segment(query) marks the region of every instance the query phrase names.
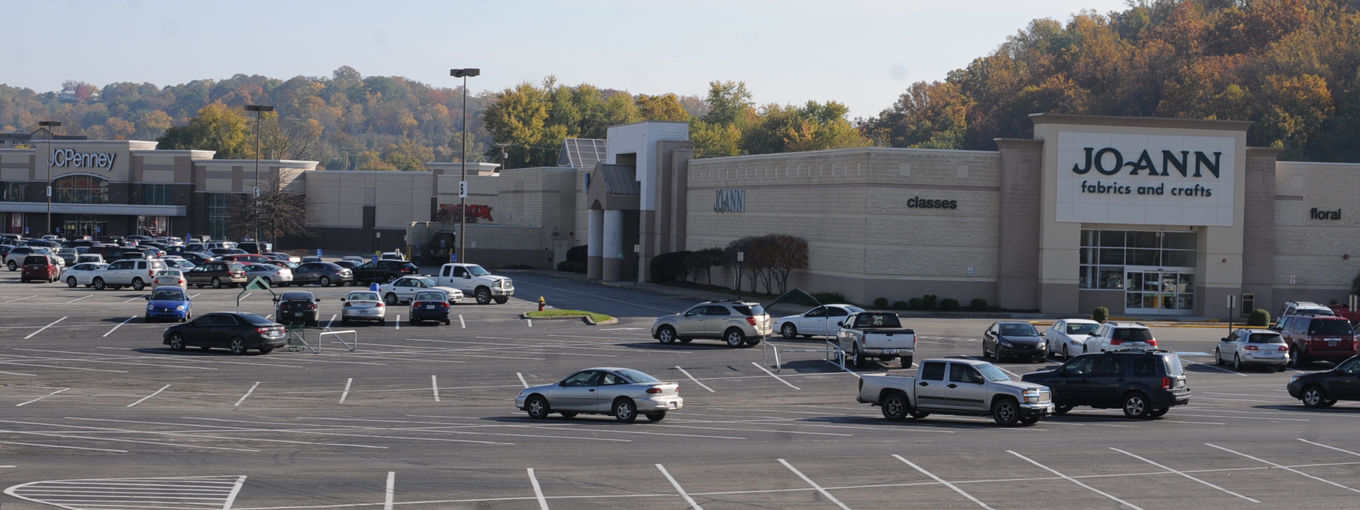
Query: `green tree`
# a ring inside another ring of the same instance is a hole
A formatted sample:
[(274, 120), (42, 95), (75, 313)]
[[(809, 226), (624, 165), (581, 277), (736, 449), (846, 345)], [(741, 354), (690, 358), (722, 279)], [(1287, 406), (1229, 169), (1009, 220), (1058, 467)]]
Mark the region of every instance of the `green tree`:
[(652, 121), (665, 121), (686, 122), (690, 120), (690, 115), (686, 110), (676, 94), (669, 93), (664, 95), (652, 96), (644, 94), (637, 95), (634, 99), (642, 119)]
[[(507, 89), (496, 95), (494, 102), (487, 108), (483, 116), (485, 124), (496, 142), (506, 144), (507, 168), (555, 164), (556, 153), (547, 156), (541, 148), (559, 143), (565, 135), (565, 128), (550, 132), (548, 122), (551, 100), (546, 90), (524, 82), (511, 89)], [(566, 112), (558, 111), (558, 121), (569, 117)]]
[(197, 149), (217, 151), (214, 157), (218, 159), (244, 159), (254, 154), (253, 139), (248, 136), (250, 132), (249, 121), (243, 114), (226, 106), (219, 101), (204, 107), (198, 111), (198, 115), (189, 121), (187, 125), (170, 127), (158, 141), (158, 149)]

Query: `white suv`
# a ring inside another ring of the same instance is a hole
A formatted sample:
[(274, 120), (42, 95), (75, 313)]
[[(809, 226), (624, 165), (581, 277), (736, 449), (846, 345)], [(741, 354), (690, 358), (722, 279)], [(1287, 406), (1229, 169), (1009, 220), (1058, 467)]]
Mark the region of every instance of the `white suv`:
[(1149, 350), (1158, 348), (1157, 341), (1148, 327), (1138, 323), (1122, 322), (1106, 322), (1096, 329), (1085, 342), (1086, 352), (1110, 352), (1122, 350)]
[(1276, 317), (1281, 318), (1291, 315), (1320, 316), (1330, 316), (1335, 315), (1331, 309), (1323, 305), (1314, 302), (1302, 301), (1289, 301), (1285, 303), (1280, 312)]
[(166, 263), (159, 259), (124, 259), (110, 263), (107, 268), (97, 272), (92, 276), (92, 283), (95, 289), (102, 290), (106, 287), (117, 289), (127, 285), (139, 291), (154, 280), (156, 272), (167, 269)]

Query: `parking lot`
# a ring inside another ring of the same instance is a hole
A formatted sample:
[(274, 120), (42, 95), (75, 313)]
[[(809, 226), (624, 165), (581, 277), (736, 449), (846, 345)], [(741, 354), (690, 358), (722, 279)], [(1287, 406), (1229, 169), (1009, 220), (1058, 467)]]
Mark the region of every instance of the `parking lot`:
[[(143, 323), (144, 293), (18, 283), (18, 274), (0, 270), (0, 409), (0, 508), (561, 508), (1054, 508), (1343, 507), (1360, 495), (1360, 405), (1343, 401), (1329, 410), (1308, 410), (1284, 391), (1292, 371), (1233, 371), (1213, 366), (1209, 355), (1224, 329), (1153, 328), (1162, 348), (1181, 352), (1192, 391), (1191, 403), (1155, 420), (1127, 420), (1120, 411), (1080, 408), (1029, 427), (999, 428), (988, 418), (940, 416), (894, 423), (883, 420), (877, 408), (855, 403), (857, 375), (825, 362), (820, 354), (786, 352), (821, 347), (820, 340), (771, 341), (786, 351), (780, 371), (763, 347), (732, 349), (715, 340), (663, 346), (648, 336), (652, 318), (691, 305), (692, 299), (524, 272), (511, 272), (518, 293), (507, 305), (458, 304), (449, 325), (408, 325), (391, 306), (387, 326), (339, 326), (340, 297), (353, 288), (306, 288), (321, 297), (322, 328), (306, 330), (305, 339), (321, 349), (235, 356), (223, 350), (175, 352), (160, 343), (165, 324)], [(603, 416), (531, 420), (511, 405), (519, 388), (556, 381), (588, 366), (626, 366), (678, 383), (686, 406), (660, 422), (622, 424)], [(916, 358), (979, 355), (979, 337), (991, 319), (905, 319), (920, 337)], [(527, 320), (519, 317), (541, 295), (561, 308), (584, 308), (617, 316), (618, 324), (590, 326), (576, 320)], [(195, 313), (235, 309), (240, 289), (192, 289)], [(273, 311), (268, 292), (250, 291), (239, 308), (266, 316)], [(326, 327), (357, 331), (358, 348), (350, 352), (335, 335), (319, 336)], [(1015, 375), (1058, 364), (1005, 362), (999, 366)]]

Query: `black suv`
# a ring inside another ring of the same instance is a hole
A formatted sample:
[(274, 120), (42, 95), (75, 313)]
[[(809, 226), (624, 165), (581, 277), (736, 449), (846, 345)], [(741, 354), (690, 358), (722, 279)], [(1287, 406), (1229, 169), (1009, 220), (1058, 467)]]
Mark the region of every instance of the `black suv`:
[(1051, 389), (1056, 414), (1061, 415), (1078, 405), (1086, 405), (1098, 408), (1122, 408), (1126, 416), (1133, 418), (1155, 418), (1164, 415), (1171, 406), (1188, 404), (1190, 393), (1178, 354), (1162, 350), (1134, 351), (1130, 350), (1088, 354), (1077, 356), (1053, 370), (1029, 373), (1022, 376), (1023, 381), (1046, 385)]
[(381, 283), (388, 283), (399, 277), (418, 274), (419, 270), (418, 266), (410, 262), (398, 260), (379, 260), (367, 262), (352, 268), (353, 280), (354, 284)]

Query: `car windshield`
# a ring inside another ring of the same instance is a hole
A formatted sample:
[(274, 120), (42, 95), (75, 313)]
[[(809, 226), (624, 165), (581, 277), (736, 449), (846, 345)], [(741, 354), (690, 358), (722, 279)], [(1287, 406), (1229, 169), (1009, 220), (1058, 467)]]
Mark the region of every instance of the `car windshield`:
[(484, 276), (492, 274), (486, 270), (478, 265), (467, 265), (466, 270), (473, 276)]
[(1089, 335), (1099, 327), (1099, 324), (1081, 323), (1068, 323), (1066, 330), (1066, 334), (1076, 334)]
[(621, 375), (635, 383), (645, 383), (660, 382), (659, 380), (645, 373), (636, 370), (623, 368), (616, 370), (617, 374)]
[(1149, 329), (1141, 328), (1116, 328), (1113, 334), (1113, 339), (1134, 342), (1145, 342), (1154, 339)]
[(316, 298), (309, 292), (285, 292), (280, 296), (280, 300), (285, 301), (312, 301)]
[(1337, 320), (1314, 320), (1310, 326), (1309, 331), (1309, 335), (1344, 335), (1348, 336), (1353, 334), (1353, 330), (1349, 322), (1343, 319)]
[(415, 282), (419, 282), (426, 287), (432, 287), (436, 286), (436, 282), (432, 279), (427, 277), (422, 277), (418, 278), (411, 278), (409, 282), (410, 286), (417, 286)]
[(265, 326), (274, 324), (273, 322), (266, 318), (253, 313), (242, 312), (236, 315), (253, 325), (260, 326)]
[(353, 292), (348, 296), (348, 300), (352, 301), (357, 300), (361, 300), (378, 301), (379, 297), (377, 293), (371, 292)]
[(446, 299), (442, 292), (427, 291), (423, 291), (415, 294), (414, 300), (419, 301), (442, 301)]
[(1277, 333), (1252, 333), (1247, 343), (1262, 344), (1281, 344), (1285, 343), (1281, 335)]
[(184, 292), (177, 287), (162, 287), (153, 292), (151, 299), (154, 300), (184, 300)]
[(995, 382), (1006, 381), (1010, 380), (1009, 376), (999, 368), (990, 364), (975, 365), (987, 380)]
[(1038, 332), (1031, 324), (1025, 323), (1017, 323), (1015, 324), (1004, 324), (1000, 325), (1000, 334), (1006, 336), (1038, 336)]

